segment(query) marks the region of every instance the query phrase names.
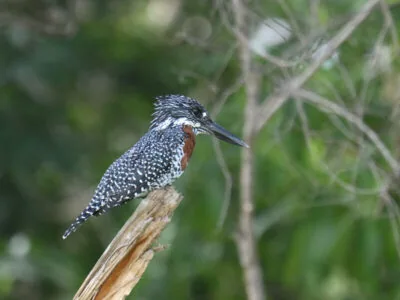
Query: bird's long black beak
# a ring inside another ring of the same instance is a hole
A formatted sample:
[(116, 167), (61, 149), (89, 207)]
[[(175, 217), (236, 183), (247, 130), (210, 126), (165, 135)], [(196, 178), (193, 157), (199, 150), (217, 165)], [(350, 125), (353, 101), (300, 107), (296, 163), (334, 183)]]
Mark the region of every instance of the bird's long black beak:
[(248, 148), (250, 147), (242, 140), (233, 134), (228, 131), (224, 128), (216, 123), (212, 121), (206, 125), (207, 131), (208, 131), (219, 139), (234, 145), (237, 145)]

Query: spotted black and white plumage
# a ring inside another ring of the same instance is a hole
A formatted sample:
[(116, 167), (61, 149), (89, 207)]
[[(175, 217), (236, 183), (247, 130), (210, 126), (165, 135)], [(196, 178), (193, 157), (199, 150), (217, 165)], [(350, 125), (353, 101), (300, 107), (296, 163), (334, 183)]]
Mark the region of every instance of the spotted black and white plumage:
[(203, 106), (195, 100), (181, 95), (167, 95), (169, 96), (158, 97), (155, 106), (155, 110), (149, 131), (131, 148), (113, 163), (104, 174), (89, 204), (64, 233), (63, 238), (67, 237), (91, 216), (102, 214), (110, 209), (121, 205), (130, 200), (143, 197), (153, 190), (167, 186), (183, 174), (193, 150), (195, 143), (195, 135), (202, 133), (212, 133), (218, 137), (231, 143), (246, 146), (242, 141), (228, 132), (211, 120)]

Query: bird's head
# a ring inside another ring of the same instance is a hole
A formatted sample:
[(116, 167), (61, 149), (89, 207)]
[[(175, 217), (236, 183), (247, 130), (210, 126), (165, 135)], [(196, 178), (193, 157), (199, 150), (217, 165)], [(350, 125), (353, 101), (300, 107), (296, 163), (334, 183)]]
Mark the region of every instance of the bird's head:
[(239, 138), (228, 131), (213, 121), (209, 116), (209, 114), (205, 108), (197, 101), (191, 98), (181, 95), (168, 95), (164, 96), (156, 97), (155, 111), (153, 114), (153, 119), (150, 128), (152, 130), (164, 130), (169, 127), (176, 126), (188, 125), (192, 127), (195, 134), (211, 134), (224, 141), (232, 144), (247, 147), (249, 146)]

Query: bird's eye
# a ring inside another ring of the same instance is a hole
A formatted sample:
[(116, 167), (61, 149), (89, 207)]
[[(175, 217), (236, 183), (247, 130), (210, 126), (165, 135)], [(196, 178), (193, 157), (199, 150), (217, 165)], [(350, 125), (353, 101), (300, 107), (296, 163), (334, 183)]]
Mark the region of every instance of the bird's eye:
[(204, 117), (203, 116), (203, 111), (201, 109), (197, 108), (196, 108), (193, 113), (194, 113), (195, 117), (200, 118)]

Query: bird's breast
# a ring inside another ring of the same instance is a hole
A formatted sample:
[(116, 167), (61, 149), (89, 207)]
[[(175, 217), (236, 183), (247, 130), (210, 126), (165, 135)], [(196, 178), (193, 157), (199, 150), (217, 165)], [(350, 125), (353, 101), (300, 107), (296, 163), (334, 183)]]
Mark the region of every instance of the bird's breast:
[(192, 127), (188, 125), (183, 125), (184, 136), (183, 155), (180, 163), (181, 169), (183, 172), (186, 168), (193, 152), (195, 147), (195, 134), (193, 131)]

